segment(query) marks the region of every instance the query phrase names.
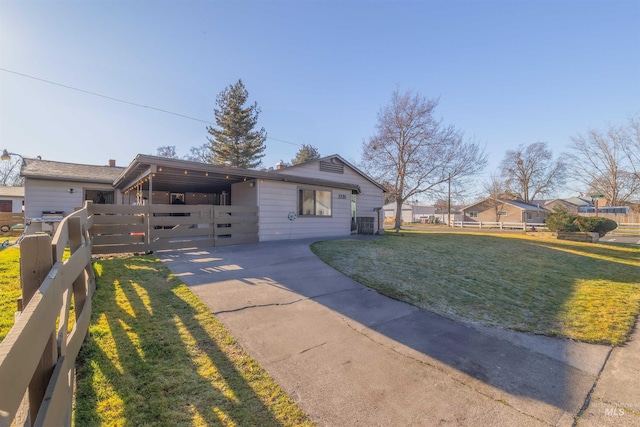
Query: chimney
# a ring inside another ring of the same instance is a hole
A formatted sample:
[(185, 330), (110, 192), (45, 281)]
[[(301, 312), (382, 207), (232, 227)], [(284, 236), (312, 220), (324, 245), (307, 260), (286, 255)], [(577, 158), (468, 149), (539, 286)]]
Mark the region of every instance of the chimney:
[(276, 170), (280, 170), (285, 168), (286, 166), (286, 164), (285, 163), (281, 161), (276, 164)]
[(116, 165), (116, 160), (114, 159), (110, 159), (109, 162), (109, 167), (115, 167)]

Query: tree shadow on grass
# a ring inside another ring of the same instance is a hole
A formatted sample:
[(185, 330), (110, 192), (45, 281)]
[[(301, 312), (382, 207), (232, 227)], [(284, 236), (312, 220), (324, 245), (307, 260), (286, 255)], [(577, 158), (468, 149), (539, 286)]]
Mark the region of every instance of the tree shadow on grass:
[[(126, 425), (216, 425), (233, 423), (237, 425), (278, 426), (283, 424), (267, 405), (272, 405), (283, 399), (271, 385), (265, 385), (266, 373), (247, 357), (205, 307), (192, 303), (197, 300), (177, 278), (166, 280), (165, 267), (152, 256), (99, 261), (103, 270), (96, 275), (98, 288), (94, 301), (90, 335), (84, 346), (78, 371), (78, 387), (75, 419), (76, 425), (99, 425), (107, 419)], [(298, 412), (298, 421), (308, 421), (305, 415)], [(264, 387), (261, 398), (254, 389)], [(234, 362), (249, 369), (238, 370)]]

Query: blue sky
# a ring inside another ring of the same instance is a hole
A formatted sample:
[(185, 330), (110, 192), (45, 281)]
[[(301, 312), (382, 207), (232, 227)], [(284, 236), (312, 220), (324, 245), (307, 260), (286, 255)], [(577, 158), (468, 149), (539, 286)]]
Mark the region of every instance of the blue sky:
[(414, 90), (429, 98), (441, 98), (437, 114), (487, 147), (490, 163), (484, 175), (494, 172), (506, 149), (545, 140), (557, 155), (567, 148), (571, 136), (612, 123), (622, 123), (632, 114), (640, 113), (640, 1), (626, 1), (114, 1), (0, 1), (0, 120), (0, 148), (45, 159), (102, 165), (112, 158), (124, 167), (139, 153), (154, 155), (158, 146), (175, 145), (180, 156), (206, 141), (208, 124), (67, 89), (11, 73), (15, 72), (212, 122), (216, 95), (240, 77), (262, 110), (258, 123), (269, 132), (264, 167), (293, 158), (301, 143), (314, 144), (324, 156), (336, 153), (358, 163), (362, 141), (372, 135), (378, 114), (396, 88)]

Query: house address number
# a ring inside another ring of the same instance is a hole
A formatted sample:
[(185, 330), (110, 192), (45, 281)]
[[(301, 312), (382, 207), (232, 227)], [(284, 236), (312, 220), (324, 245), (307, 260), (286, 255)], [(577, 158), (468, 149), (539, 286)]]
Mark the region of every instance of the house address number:
[(345, 194), (338, 194), (338, 198), (341, 199), (347, 199), (347, 195)]

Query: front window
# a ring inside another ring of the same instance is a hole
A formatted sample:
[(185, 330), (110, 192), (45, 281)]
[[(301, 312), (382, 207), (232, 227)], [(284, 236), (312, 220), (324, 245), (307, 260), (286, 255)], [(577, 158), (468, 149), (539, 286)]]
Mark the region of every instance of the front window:
[(298, 216), (331, 216), (331, 191), (325, 191), (301, 189), (299, 190), (298, 205)]
[(469, 217), (472, 218), (477, 218), (478, 216), (478, 211), (469, 211)]

